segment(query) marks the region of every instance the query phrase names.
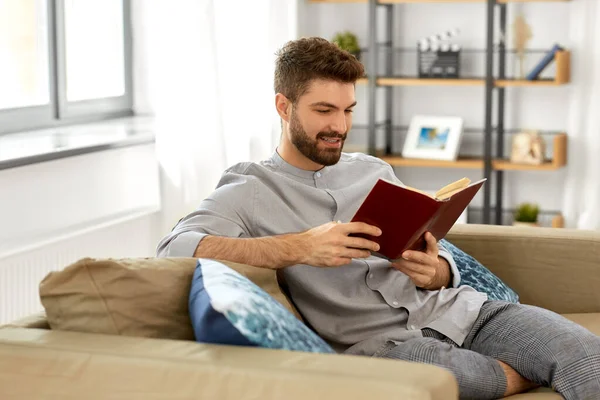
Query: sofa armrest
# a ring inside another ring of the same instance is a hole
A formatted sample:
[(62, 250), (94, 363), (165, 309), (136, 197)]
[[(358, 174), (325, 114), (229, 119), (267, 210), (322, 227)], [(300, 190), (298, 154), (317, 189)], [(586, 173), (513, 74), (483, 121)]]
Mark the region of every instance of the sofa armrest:
[(428, 365), (360, 356), (309, 353), (236, 346), (207, 345), (194, 342), (18, 328), (0, 328), (0, 398), (81, 398), (100, 399), (109, 398), (146, 399), (171, 398), (184, 399), (217, 398), (222, 400), (251, 398), (256, 399), (368, 399), (458, 399), (458, 391), (455, 379), (447, 370)]
[(477, 259), (519, 294), (521, 302), (546, 308), (558, 313), (581, 313), (600, 312), (600, 232), (570, 229), (548, 228), (539, 228), (468, 224), (466, 225), (455, 225), (446, 237), (449, 241)]

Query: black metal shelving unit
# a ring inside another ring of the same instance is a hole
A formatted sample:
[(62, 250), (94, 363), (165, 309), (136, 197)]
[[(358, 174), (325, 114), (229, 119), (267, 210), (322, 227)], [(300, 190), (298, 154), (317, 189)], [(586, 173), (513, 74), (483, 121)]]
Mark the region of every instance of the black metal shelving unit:
[[(505, 86), (496, 85), (496, 80), (506, 80), (507, 54), (515, 51), (507, 49), (503, 40), (498, 45), (494, 45), (494, 31), (497, 14), (500, 34), (505, 38), (507, 27), (507, 4), (492, 0), (486, 0), (486, 48), (482, 50), (472, 49), (467, 51), (485, 53), (485, 75), (476, 79), (482, 80), (485, 88), (485, 123), (483, 129), (471, 129), (471, 132), (478, 131), (483, 133), (483, 174), (488, 180), (488, 184), (484, 185), (483, 196), (483, 206), (480, 211), (482, 222), (486, 224), (494, 223), (500, 225), (505, 219), (507, 211), (503, 203), (503, 191), (505, 175), (503, 170), (494, 168), (493, 159), (504, 159), (504, 148), (505, 134), (517, 132), (505, 128)], [(381, 86), (376, 83), (382, 66), (386, 77), (392, 77), (394, 70), (394, 51), (412, 51), (408, 49), (393, 49), (394, 4), (382, 3), (378, 0), (368, 0), (369, 38), (366, 53), (369, 104), (368, 117), (368, 152), (376, 156), (376, 130), (383, 129), (385, 140), (385, 155), (392, 155), (393, 149), (394, 131), (400, 128), (393, 126), (392, 117), (394, 107), (393, 86)], [(385, 116), (383, 121), (376, 121), (377, 90), (384, 90)], [(377, 11), (381, 8), (385, 9), (385, 37), (382, 42), (377, 36)], [(383, 65), (379, 64), (381, 49), (385, 49)], [(495, 125), (493, 119), (494, 109), (498, 118)], [(497, 103), (494, 105), (494, 91), (497, 91)], [(497, 61), (497, 76), (494, 76), (494, 67)], [(533, 50), (529, 52), (546, 52), (543, 50)], [(495, 155), (493, 142), (496, 138)], [(549, 213), (561, 214), (557, 210)], [(495, 196), (492, 200), (493, 187)]]

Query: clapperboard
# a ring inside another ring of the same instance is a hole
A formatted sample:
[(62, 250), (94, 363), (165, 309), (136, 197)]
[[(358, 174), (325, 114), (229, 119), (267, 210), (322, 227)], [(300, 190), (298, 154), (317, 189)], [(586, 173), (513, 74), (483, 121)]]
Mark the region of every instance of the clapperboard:
[(456, 29), (438, 34), (419, 40), (417, 45), (418, 49), (418, 74), (419, 78), (459, 78), (460, 54), (460, 46), (456, 44), (451, 44), (446, 42), (459, 34), (459, 30)]

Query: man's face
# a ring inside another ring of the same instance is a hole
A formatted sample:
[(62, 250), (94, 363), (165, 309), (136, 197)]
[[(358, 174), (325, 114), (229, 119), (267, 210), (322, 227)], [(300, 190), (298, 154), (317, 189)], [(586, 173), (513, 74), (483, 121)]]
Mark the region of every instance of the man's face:
[(300, 97), (292, 109), (289, 125), (290, 140), (302, 155), (317, 164), (327, 166), (336, 164), (340, 158), (344, 142), (351, 127), (352, 121), (352, 109), (356, 105), (354, 85), (347, 83), (341, 83), (333, 81), (317, 80), (312, 82), (307, 92)]

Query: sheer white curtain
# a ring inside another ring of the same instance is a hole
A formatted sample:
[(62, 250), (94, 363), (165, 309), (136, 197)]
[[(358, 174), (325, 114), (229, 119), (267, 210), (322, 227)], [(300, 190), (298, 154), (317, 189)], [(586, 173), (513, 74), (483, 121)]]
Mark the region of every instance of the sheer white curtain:
[(273, 78), (275, 51), (295, 34), (296, 27), (295, 2), (283, 0), (224, 1), (214, 0), (216, 55), (219, 84), (219, 99), (222, 116), (227, 162), (231, 163), (248, 160), (259, 160), (271, 154), (278, 140), (280, 128), (274, 106)]
[(249, 160), (256, 161), (269, 156), (274, 149), (279, 136), (279, 124), (274, 108), (273, 81), (273, 67), (275, 50), (296, 35), (296, 22), (297, 0), (133, 0), (132, 8), (134, 47), (135, 107), (139, 113), (154, 113), (157, 127), (156, 142), (162, 180), (163, 229), (170, 229), (183, 215), (197, 207), (201, 200), (213, 190), (223, 170), (236, 162)]
[(568, 168), (564, 204), (567, 227), (600, 230), (600, 224), (600, 142), (600, 23), (600, 4), (595, 0), (582, 0), (571, 3), (571, 18), (570, 23), (572, 50), (572, 86), (568, 132), (569, 140)]

